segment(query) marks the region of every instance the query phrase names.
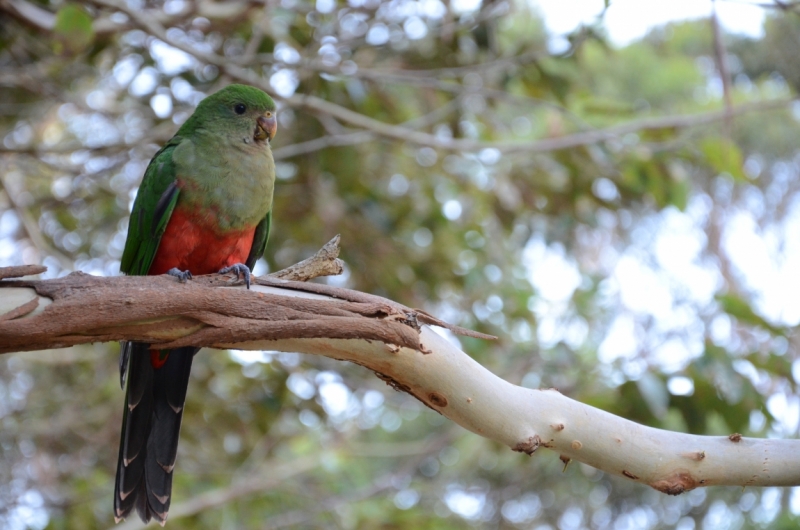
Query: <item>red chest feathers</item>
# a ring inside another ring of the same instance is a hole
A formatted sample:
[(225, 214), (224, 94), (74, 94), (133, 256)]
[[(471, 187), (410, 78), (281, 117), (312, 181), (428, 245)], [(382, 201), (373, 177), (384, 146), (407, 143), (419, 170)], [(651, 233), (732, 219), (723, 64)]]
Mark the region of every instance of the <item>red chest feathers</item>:
[(148, 274), (153, 275), (163, 274), (173, 268), (188, 270), (195, 275), (215, 273), (224, 267), (239, 263), (245, 263), (252, 246), (255, 227), (219, 235), (207, 227), (199, 225), (184, 212), (176, 208), (173, 212), (161, 240)]

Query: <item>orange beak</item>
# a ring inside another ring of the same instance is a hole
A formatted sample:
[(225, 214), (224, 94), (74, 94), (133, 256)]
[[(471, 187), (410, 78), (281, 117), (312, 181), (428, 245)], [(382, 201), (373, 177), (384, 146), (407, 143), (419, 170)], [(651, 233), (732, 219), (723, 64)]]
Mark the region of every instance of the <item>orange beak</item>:
[(257, 124), (259, 131), (257, 131), (257, 136), (264, 135), (270, 142), (276, 134), (277, 130), (277, 122), (275, 112), (270, 112), (269, 116), (265, 115), (259, 116), (257, 119)]

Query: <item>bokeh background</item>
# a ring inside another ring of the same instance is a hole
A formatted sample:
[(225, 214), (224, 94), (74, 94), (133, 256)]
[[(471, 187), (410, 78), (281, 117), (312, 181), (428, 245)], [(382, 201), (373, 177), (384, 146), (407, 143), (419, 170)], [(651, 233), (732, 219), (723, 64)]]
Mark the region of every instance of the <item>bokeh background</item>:
[[(272, 147), (278, 163), (273, 236), (257, 273), (280, 269), (306, 257), (339, 232), (347, 273), (329, 282), (393, 298), (457, 324), (500, 336), (496, 344), (461, 338), (460, 347), (499, 376), (527, 387), (555, 387), (575, 399), (644, 424), (698, 434), (797, 437), (800, 418), (800, 358), (794, 329), (800, 320), (800, 104), (791, 102), (800, 87), (800, 6), (792, 2), (525, 2), (521, 0), (441, 0), (91, 1), (0, 0), (0, 266), (41, 262), (52, 278), (74, 271), (116, 276), (132, 203), (145, 166), (204, 96), (234, 81), (257, 84), (275, 96), (280, 106), (280, 128)], [(797, 528), (800, 516), (800, 488), (708, 488), (673, 497), (574, 463), (565, 469), (554, 453), (542, 449), (532, 458), (466, 432), (359, 367), (296, 353), (202, 351), (195, 359), (184, 418), (169, 528), (363, 528), (678, 529)], [(117, 371), (117, 343), (0, 356), (0, 525), (4, 528), (111, 528), (113, 483), (123, 402)], [(138, 528), (137, 519), (116, 528)]]

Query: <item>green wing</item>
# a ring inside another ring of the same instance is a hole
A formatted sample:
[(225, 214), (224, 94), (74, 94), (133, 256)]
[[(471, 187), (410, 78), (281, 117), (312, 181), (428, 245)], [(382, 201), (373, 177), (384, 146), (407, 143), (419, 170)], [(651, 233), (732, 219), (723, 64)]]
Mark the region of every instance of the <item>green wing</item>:
[(257, 260), (264, 254), (268, 240), (270, 231), (272, 214), (272, 210), (270, 207), (270, 210), (262, 221), (258, 224), (255, 232), (252, 246), (249, 255), (245, 263), (252, 272)]
[(147, 168), (131, 213), (127, 238), (121, 261), (120, 269), (124, 273), (132, 275), (147, 275), (166, 227), (179, 195), (176, 178), (176, 170), (172, 155), (175, 148), (183, 139), (175, 136), (153, 157)]

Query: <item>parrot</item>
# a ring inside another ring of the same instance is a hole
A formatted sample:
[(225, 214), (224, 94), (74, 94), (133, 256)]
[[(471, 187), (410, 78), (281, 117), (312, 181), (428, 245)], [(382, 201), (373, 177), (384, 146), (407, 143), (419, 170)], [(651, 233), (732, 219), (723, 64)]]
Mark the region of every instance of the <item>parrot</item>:
[[(250, 287), (250, 275), (255, 263), (265, 252), (271, 225), (275, 166), (270, 144), (277, 131), (276, 105), (271, 97), (261, 90), (251, 86), (232, 84), (203, 99), (177, 132), (154, 156), (147, 167), (130, 215), (127, 238), (121, 259), (121, 272), (130, 275), (171, 275), (186, 283), (194, 275), (233, 272)], [(127, 517), (134, 508), (145, 524), (153, 518), (163, 526), (168, 515), (180, 427), (193, 357), (200, 348), (186, 347), (169, 350), (151, 349), (148, 343), (122, 342), (120, 359), (120, 384), (127, 384), (114, 492), (114, 514), (116, 523)]]

